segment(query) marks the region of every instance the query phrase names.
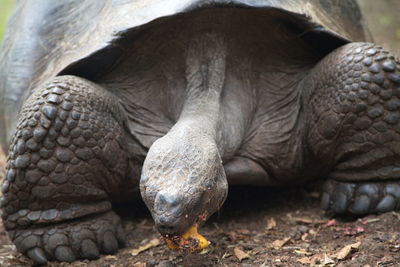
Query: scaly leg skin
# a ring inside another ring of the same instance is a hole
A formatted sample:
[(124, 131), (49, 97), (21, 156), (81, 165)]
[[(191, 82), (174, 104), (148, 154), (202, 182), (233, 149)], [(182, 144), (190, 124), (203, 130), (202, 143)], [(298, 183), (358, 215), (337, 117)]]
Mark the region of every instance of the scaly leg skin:
[(328, 179), (323, 190), (321, 203), (323, 208), (330, 210), (337, 214), (346, 213), (361, 215), (391, 211), (400, 208), (400, 65), (393, 55), (379, 47), (369, 43), (351, 43), (336, 50), (327, 56), (315, 67), (305, 85), (314, 88), (309, 95), (308, 118), (309, 126), (308, 139), (313, 155), (324, 164)]
[(71, 262), (78, 258), (85, 259), (97, 259), (100, 253), (108, 254), (115, 253), (124, 242), (124, 236), (119, 217), (111, 209), (110, 199), (120, 194), (121, 184), (131, 188), (137, 186), (131, 176), (133, 168), (126, 149), (125, 133), (123, 129), (123, 111), (113, 96), (101, 87), (83, 79), (71, 76), (61, 76), (46, 85), (36, 89), (23, 106), (16, 131), (10, 147), (6, 169), (6, 178), (2, 187), (3, 196), (1, 200), (2, 216), (5, 227), (18, 250), (28, 256), (37, 264), (44, 264), (49, 260), (54, 260)]

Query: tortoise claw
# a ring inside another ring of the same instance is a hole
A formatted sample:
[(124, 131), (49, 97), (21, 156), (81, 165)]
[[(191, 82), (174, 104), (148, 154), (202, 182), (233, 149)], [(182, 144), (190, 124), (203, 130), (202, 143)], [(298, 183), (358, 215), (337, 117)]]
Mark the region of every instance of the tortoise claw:
[(357, 183), (328, 180), (324, 186), (321, 199), (321, 207), (326, 210), (330, 210), (335, 214), (352, 214), (358, 216), (363, 216), (372, 213), (381, 213), (400, 209), (400, 181), (393, 180), (388, 182), (361, 182)]
[(27, 254), (30, 259), (33, 260), (36, 265), (43, 265), (47, 264), (47, 260), (48, 261), (43, 250), (41, 248), (37, 248), (37, 247), (28, 251)]
[(113, 254), (117, 252), (118, 250), (118, 242), (115, 236), (111, 231), (107, 231), (104, 235), (104, 240), (102, 249), (105, 254)]
[(55, 251), (55, 256), (58, 261), (73, 262), (76, 258), (73, 252), (70, 247), (66, 246), (58, 246)]
[(89, 239), (82, 241), (81, 250), (82, 256), (83, 258), (91, 260), (98, 259), (100, 254), (96, 244), (91, 240)]

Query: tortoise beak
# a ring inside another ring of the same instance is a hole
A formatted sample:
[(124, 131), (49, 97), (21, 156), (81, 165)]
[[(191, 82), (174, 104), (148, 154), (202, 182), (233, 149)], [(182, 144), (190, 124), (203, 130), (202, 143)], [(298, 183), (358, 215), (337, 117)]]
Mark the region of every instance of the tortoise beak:
[(179, 192), (173, 192), (165, 190), (157, 193), (154, 203), (154, 213), (153, 215), (156, 226), (160, 233), (164, 235), (166, 234), (170, 234), (176, 235), (184, 233), (191, 225), (193, 222), (189, 220), (189, 216), (185, 216), (183, 215), (185, 211), (184, 198), (183, 194)]

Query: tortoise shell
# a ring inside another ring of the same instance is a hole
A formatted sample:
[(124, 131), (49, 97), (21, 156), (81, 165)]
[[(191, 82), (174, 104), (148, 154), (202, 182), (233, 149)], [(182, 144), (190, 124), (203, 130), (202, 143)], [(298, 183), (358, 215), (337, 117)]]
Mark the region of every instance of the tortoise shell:
[(152, 27), (182, 13), (187, 13), (206, 8), (242, 8), (273, 9), (299, 34), (317, 46), (322, 43), (326, 53), (350, 41), (371, 41), (370, 36), (364, 25), (359, 8), (355, 0), (199, 0), (72, 0), (55, 1), (44, 0), (42, 1), (18, 1), (4, 38), (0, 54), (0, 130), (0, 138), (3, 148), (7, 148), (8, 138), (15, 126), (17, 119), (17, 115), (24, 100), (37, 85), (52, 77), (62, 74), (72, 74), (87, 78), (106, 72), (124, 52), (124, 47), (134, 40), (136, 35), (148, 27)]

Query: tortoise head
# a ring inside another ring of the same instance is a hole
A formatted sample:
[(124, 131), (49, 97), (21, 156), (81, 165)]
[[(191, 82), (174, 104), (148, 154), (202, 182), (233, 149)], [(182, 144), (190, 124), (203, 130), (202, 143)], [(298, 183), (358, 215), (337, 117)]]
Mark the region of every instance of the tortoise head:
[(143, 166), (140, 186), (143, 199), (150, 210), (157, 227), (162, 235), (181, 235), (193, 224), (202, 222), (221, 207), (227, 195), (228, 186), (222, 162), (215, 142), (205, 134), (197, 127), (192, 127), (184, 122), (176, 124), (169, 133), (155, 142), (150, 148)]

